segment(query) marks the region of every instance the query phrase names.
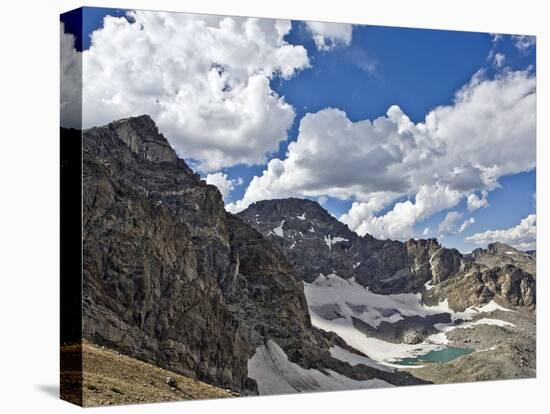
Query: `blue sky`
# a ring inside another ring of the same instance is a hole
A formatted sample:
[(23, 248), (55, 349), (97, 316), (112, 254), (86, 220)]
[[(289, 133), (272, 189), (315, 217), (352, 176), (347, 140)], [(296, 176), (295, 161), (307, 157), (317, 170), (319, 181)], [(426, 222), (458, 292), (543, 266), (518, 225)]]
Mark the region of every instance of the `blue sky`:
[[(391, 106), (396, 105), (415, 123), (423, 123), (427, 114), (439, 106), (452, 106), (458, 89), (469, 83), (473, 76), (483, 69), (483, 78), (489, 81), (514, 71), (527, 71), (533, 76), (536, 71), (535, 47), (528, 43), (519, 45), (519, 38), (480, 33), (353, 25), (351, 41), (337, 43), (327, 50), (320, 49), (314, 40), (311, 30), (304, 23), (294, 21), (284, 40), (290, 44), (305, 47), (310, 67), (299, 70), (291, 77), (271, 76), (269, 80), (271, 89), (294, 108), (295, 115), (288, 131), (288, 139), (280, 142), (278, 150), (269, 154), (268, 159), (285, 159), (289, 143), (297, 140), (300, 123), (306, 114), (316, 113), (327, 108), (337, 108), (343, 111), (352, 123), (384, 117)], [(470, 211), (467, 207), (466, 193), (459, 203), (416, 220), (414, 224), (415, 236), (421, 237), (424, 229), (429, 227), (429, 237), (441, 237), (440, 242), (463, 251), (470, 251), (480, 245), (464, 240), (469, 236), (489, 230), (510, 229), (536, 210), (534, 198), (536, 178), (535, 170), (531, 168), (526, 171), (498, 176), (498, 184), (489, 189), (487, 197), (488, 206)], [(123, 17), (127, 11), (114, 9), (86, 8), (82, 18), (82, 36), (78, 36), (79, 16), (63, 15), (66, 31), (76, 35), (76, 50), (87, 50), (90, 46), (90, 33), (103, 28), (103, 18), (107, 15)], [(241, 179), (225, 197), (227, 203), (243, 199), (249, 183), (254, 176), (261, 176), (267, 164), (236, 163), (217, 169), (231, 180)], [(449, 211), (455, 211), (461, 215), (460, 221), (472, 218), (476, 221), (460, 233), (439, 234), (438, 227)], [(337, 218), (348, 212), (358, 197), (353, 195), (344, 200), (328, 195), (324, 206)], [(392, 210), (396, 203), (415, 199), (415, 190), (398, 197), (375, 213), (380, 216)], [(495, 54), (503, 55), (504, 64), (496, 65)], [(534, 140), (525, 144), (534, 146)], [(481, 187), (474, 193), (480, 195)]]

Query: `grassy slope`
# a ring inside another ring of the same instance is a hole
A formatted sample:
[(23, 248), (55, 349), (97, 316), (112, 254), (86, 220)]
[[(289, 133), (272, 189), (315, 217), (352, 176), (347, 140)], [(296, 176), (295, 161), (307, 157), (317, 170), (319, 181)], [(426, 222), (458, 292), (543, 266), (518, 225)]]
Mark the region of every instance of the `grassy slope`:
[[(158, 367), (118, 353), (86, 342), (82, 344), (83, 370), (82, 405), (89, 406), (142, 403), (231, 397), (236, 395), (230, 392)], [(65, 366), (75, 368), (66, 368), (62, 373), (62, 398), (78, 404), (80, 400), (80, 393), (78, 367), (80, 345), (72, 345), (62, 348), (62, 356), (65, 362)], [(167, 382), (168, 377), (176, 380), (176, 386), (170, 386)]]

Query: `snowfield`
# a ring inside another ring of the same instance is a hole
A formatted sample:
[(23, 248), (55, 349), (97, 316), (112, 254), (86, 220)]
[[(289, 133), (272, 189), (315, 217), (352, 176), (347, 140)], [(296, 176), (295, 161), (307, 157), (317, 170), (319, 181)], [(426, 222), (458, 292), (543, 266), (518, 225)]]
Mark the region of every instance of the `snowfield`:
[(328, 236), (324, 236), (324, 240), (330, 251), (331, 249), (332, 251), (332, 245), (333, 245), (339, 242), (348, 242), (349, 240), (345, 238), (340, 237), (336, 237), (332, 238), (330, 234)]
[(282, 238), (283, 236), (284, 238), (283, 226), (285, 222), (285, 220), (282, 220), (280, 225), (279, 226), (272, 229), (267, 235), (274, 234)]
[[(507, 312), (511, 310), (505, 308), (492, 301), (482, 307), (471, 307), (462, 312), (455, 312), (449, 307), (447, 299), (435, 306), (423, 305), (420, 293), (385, 295), (377, 294), (358, 284), (353, 278), (346, 280), (333, 273), (326, 276), (322, 274), (312, 283), (304, 283), (304, 289), (312, 324), (318, 328), (338, 334), (347, 344), (368, 356), (365, 365), (372, 362), (391, 367), (399, 367), (394, 361), (424, 354), (430, 351), (442, 349), (448, 342), (445, 334), (454, 329), (467, 329), (477, 325), (496, 325), (506, 327), (514, 327), (511, 323), (496, 319), (484, 318), (472, 320), (474, 316), (499, 310)], [(402, 343), (393, 343), (368, 336), (353, 326), (352, 316), (376, 328), (384, 321), (394, 323), (408, 316), (417, 316), (424, 317), (443, 313), (450, 314), (452, 323), (441, 323), (433, 326), (441, 332), (430, 335), (424, 342), (414, 345)], [(359, 363), (356, 355), (343, 353), (344, 350), (334, 350), (335, 357), (344, 361)]]
[(372, 379), (359, 381), (348, 378), (333, 371), (327, 369), (328, 375), (314, 369), (304, 369), (297, 364), (289, 361), (285, 352), (272, 339), (265, 344), (257, 348), (255, 353), (248, 363), (248, 376), (258, 382), (259, 395), (269, 395), (317, 391), (329, 391), (391, 387), (392, 385), (380, 379)]

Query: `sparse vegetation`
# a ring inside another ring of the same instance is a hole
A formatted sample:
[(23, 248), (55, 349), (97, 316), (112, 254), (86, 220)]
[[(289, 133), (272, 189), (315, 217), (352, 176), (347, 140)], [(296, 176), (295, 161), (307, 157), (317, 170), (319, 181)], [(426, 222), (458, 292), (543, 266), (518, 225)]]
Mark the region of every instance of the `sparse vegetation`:
[[(63, 398), (76, 403), (81, 400), (83, 406), (92, 406), (171, 401), (230, 397), (236, 394), (172, 372), (121, 354), (115, 351), (84, 342), (82, 346), (82, 360), (83, 374), (81, 378), (76, 371), (77, 363), (74, 372), (69, 368), (61, 372)], [(66, 360), (79, 360), (80, 344), (62, 347), (62, 357)], [(64, 366), (69, 367), (75, 364), (68, 364)]]

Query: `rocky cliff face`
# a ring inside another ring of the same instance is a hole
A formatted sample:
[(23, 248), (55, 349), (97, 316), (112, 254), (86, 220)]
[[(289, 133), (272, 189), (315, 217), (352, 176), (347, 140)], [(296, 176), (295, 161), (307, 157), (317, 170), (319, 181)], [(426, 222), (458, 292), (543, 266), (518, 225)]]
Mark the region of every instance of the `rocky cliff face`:
[(427, 282), (439, 283), (458, 271), (463, 265), (463, 258), (457, 250), (443, 248), (435, 239), (421, 240), (410, 240), (405, 243), (388, 240), (378, 240), (369, 235), (361, 237), (331, 215), (318, 204), (309, 200), (290, 199), (259, 201), (237, 215), (257, 229), (266, 237), (279, 245), (287, 258), (304, 281), (312, 282), (322, 273), (326, 275), (334, 273), (345, 279), (353, 277), (360, 284), (380, 293), (390, 293), (420, 291)]
[[(431, 302), (448, 299), (452, 308), (456, 310), (485, 303), (494, 298), (499, 298), (514, 306), (523, 306), (533, 310), (536, 306), (534, 277), (536, 266), (536, 258), (502, 243), (490, 244), (487, 249), (477, 249), (472, 254), (464, 256), (455, 249), (443, 248), (436, 239), (400, 241), (379, 240), (369, 235), (359, 236), (331, 215), (313, 200), (292, 199), (266, 200), (255, 203), (237, 215), (278, 245), (303, 280), (312, 283), (321, 273), (325, 275), (334, 273), (345, 279), (355, 278), (358, 283), (377, 293), (423, 292), (425, 299)], [(438, 288), (428, 290), (424, 287), (427, 283), (430, 288)]]
[(504, 264), (500, 266), (490, 267), (477, 263), (469, 263), (464, 270), (448, 280), (436, 286), (425, 294), (425, 299), (437, 298), (437, 301), (447, 299), (451, 308), (458, 311), (463, 311), (468, 307), (482, 305), (494, 299), (516, 306), (532, 310), (536, 309), (536, 284), (533, 276), (513, 264)]
[(229, 233), (222, 201), (218, 190), (202, 182), (170, 148), (149, 117), (139, 117), (88, 130), (83, 133), (83, 223), (84, 275), (83, 279), (84, 337), (98, 344), (103, 344), (192, 377), (241, 390), (250, 388), (246, 382), (246, 364), (249, 350), (238, 321), (225, 304), (218, 283), (229, 271), (231, 250)]
[(470, 256), (477, 262), (489, 267), (500, 266), (504, 264), (511, 264), (536, 277), (536, 254), (534, 250), (531, 254), (518, 250), (504, 243), (496, 242), (488, 245), (487, 249), (475, 249)]
[[(383, 372), (361, 365), (355, 367), (331, 357), (329, 350), (335, 343), (344, 348), (350, 348), (335, 335), (322, 332), (311, 326), (301, 280), (278, 247), (240, 219), (225, 212), (221, 194), (214, 186), (206, 185), (174, 152), (148, 115), (117, 121), (105, 126), (83, 131), (83, 305), (84, 309), (83, 336), (94, 343), (107, 346), (187, 376), (245, 393), (256, 393), (256, 382), (248, 377), (247, 363), (258, 348), (272, 339), (282, 348), (290, 360), (306, 368), (330, 369), (356, 379), (379, 377), (393, 384), (418, 383), (408, 375)], [(344, 259), (335, 254), (335, 260), (343, 263)], [(330, 245), (336, 248), (339, 240)]]

